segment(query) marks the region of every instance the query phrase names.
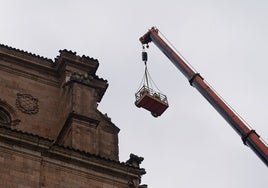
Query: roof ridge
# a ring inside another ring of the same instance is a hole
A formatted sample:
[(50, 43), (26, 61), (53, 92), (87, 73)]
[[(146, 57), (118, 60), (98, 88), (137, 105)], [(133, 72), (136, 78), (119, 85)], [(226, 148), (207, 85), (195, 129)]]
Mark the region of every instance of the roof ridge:
[(53, 147), (57, 147), (67, 150), (75, 152), (81, 155), (84, 155), (86, 157), (92, 157), (106, 161), (108, 161), (125, 166), (131, 167), (135, 169), (143, 170), (143, 168), (138, 167), (127, 162), (125, 162), (118, 160), (111, 159), (107, 157), (101, 156), (103, 155), (96, 154), (81, 150), (68, 146), (61, 145), (56, 143), (53, 143), (52, 147), (50, 148), (53, 149)]
[(6, 45), (0, 43), (0, 46), (5, 48), (11, 50), (26, 54), (27, 55), (29, 55), (33, 57), (48, 61), (52, 63), (54, 63), (54, 61), (52, 59), (42, 56), (36, 54), (31, 52), (26, 51), (16, 48)]
[(100, 159), (101, 160), (114, 163), (115, 164), (121, 165), (126, 167), (130, 167), (134, 169), (143, 171), (142, 174), (144, 174), (146, 173), (144, 169), (131, 164), (127, 162), (123, 162), (119, 160), (110, 159), (110, 158), (97, 154), (96, 154), (78, 149), (70, 147), (71, 146), (66, 146), (56, 143), (55, 140), (51, 140), (51, 139), (40, 136), (36, 134), (31, 133), (15, 129), (13, 129), (9, 127), (0, 125), (0, 129), (4, 129), (11, 132), (21, 134), (23, 135), (32, 137), (48, 141), (50, 144), (50, 148), (49, 146), (48, 152), (53, 150), (54, 149), (60, 148), (66, 151), (67, 152), (74, 152), (78, 154), (87, 158), (90, 157), (92, 157), (98, 160)]
[(32, 133), (16, 129), (12, 129), (11, 127), (7, 127), (7, 126), (0, 125), (0, 129), (1, 128), (8, 130), (12, 132), (14, 132), (30, 136), (40, 139), (46, 140), (50, 142), (51, 142), (55, 141), (49, 138), (45, 137)]
[(73, 55), (79, 58), (88, 60), (93, 61), (99, 62), (98, 61), (98, 59), (95, 59), (95, 58), (84, 55), (81, 55), (83, 56), (76, 54), (78, 53), (71, 50), (63, 49), (58, 51), (61, 53), (59, 54), (63, 53), (67, 53), (71, 55)]
[(54, 58), (54, 60), (50, 58), (39, 55), (28, 51), (23, 50), (16, 48), (3, 44), (0, 43), (0, 47), (5, 48), (9, 50), (12, 50), (17, 52), (22, 53), (25, 55), (28, 55), (38, 59), (47, 61), (54, 64), (55, 63), (56, 63), (58, 58), (60, 57), (61, 53), (65, 53), (76, 56), (76, 57), (87, 60), (91, 61), (95, 61), (98, 62), (98, 59), (95, 59), (95, 58), (84, 55), (77, 55), (77, 52), (75, 52), (71, 50), (63, 49), (64, 50), (59, 50), (59, 52), (60, 54)]

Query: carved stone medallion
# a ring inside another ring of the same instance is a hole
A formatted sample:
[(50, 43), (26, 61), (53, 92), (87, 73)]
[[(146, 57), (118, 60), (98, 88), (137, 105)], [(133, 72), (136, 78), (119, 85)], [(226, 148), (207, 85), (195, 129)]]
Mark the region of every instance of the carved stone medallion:
[(28, 114), (34, 114), (38, 113), (39, 110), (38, 99), (29, 94), (25, 94), (17, 93), (16, 106), (21, 112)]

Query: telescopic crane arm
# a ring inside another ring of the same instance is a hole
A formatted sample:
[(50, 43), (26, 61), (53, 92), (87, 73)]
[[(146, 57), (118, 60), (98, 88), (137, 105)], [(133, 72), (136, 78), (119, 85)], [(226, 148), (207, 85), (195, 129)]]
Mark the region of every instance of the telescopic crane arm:
[(170, 60), (183, 74), (189, 81), (191, 86), (195, 87), (206, 99), (218, 112), (231, 126), (238, 134), (242, 139), (243, 143), (251, 148), (262, 161), (268, 166), (268, 148), (266, 144), (260, 139), (258, 134), (253, 130), (250, 129), (216, 93), (215, 93), (203, 79), (200, 74), (196, 72), (190, 67), (187, 64), (158, 34), (158, 30), (154, 27), (145, 34), (140, 38), (140, 42), (144, 45), (153, 42)]

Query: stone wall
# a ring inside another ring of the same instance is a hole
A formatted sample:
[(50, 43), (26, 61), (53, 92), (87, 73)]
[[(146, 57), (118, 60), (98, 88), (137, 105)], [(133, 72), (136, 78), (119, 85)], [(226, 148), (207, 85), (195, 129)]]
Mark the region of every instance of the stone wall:
[(131, 183), (138, 186), (140, 181), (140, 176), (145, 173), (145, 171), (134, 165), (111, 160), (85, 152), (75, 150), (70, 148), (66, 148), (55, 144), (50, 140), (33, 135), (17, 131), (12, 130), (6, 127), (0, 127), (0, 187), (10, 188), (14, 187), (21, 188), (45, 187), (52, 188), (52, 187), (59, 188), (73, 188), (77, 187), (84, 188), (128, 188)]
[(60, 51), (60, 54), (54, 61), (43, 57), (2, 45), (0, 45), (0, 187), (11, 188), (53, 187), (72, 188), (76, 187), (85, 188), (134, 188), (139, 187), (141, 177), (146, 171), (139, 167), (141, 159), (131, 155), (132, 159), (125, 163), (119, 162), (118, 138), (119, 128), (115, 126), (108, 116), (99, 111), (97, 107), (103, 96), (108, 86), (108, 82), (95, 74), (99, 65), (98, 60), (84, 56), (79, 56), (73, 52), (65, 50)]
[[(63, 145), (82, 150), (116, 160), (118, 160), (118, 136), (119, 128), (114, 125), (109, 118), (96, 109), (108, 86), (107, 81), (97, 76), (96, 72), (99, 65), (98, 60), (84, 56), (80, 57), (73, 52), (65, 50), (61, 51), (59, 56), (54, 61), (4, 46), (0, 46), (0, 100), (4, 101), (10, 108), (4, 110), (11, 114), (10, 109), (15, 113), (11, 118), (12, 123), (16, 120), (17, 124), (9, 125), (14, 129), (38, 135), (53, 140), (60, 140)], [(94, 126), (91, 125), (88, 120), (94, 121)], [(74, 122), (73, 114), (77, 114)], [(66, 131), (62, 129), (69, 129), (71, 132)], [(69, 134), (65, 137), (63, 134)]]

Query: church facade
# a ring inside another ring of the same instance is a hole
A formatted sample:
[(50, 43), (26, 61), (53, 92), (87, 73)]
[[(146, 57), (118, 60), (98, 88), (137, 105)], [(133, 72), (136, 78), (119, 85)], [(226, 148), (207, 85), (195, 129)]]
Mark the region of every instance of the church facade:
[(139, 167), (143, 158), (132, 154), (127, 162), (119, 162), (118, 135), (120, 129), (113, 123), (109, 117), (98, 110), (98, 105), (105, 93), (109, 83), (96, 75), (99, 64), (98, 60), (85, 56), (79, 56), (74, 52), (66, 50), (61, 50), (59, 56), (53, 60), (6, 46), (0, 44), (0, 187), (7, 187), (30, 188), (34, 187), (63, 188), (73, 188), (77, 187), (84, 188), (127, 188), (146, 187), (140, 184), (142, 175), (146, 173), (144, 169)]

